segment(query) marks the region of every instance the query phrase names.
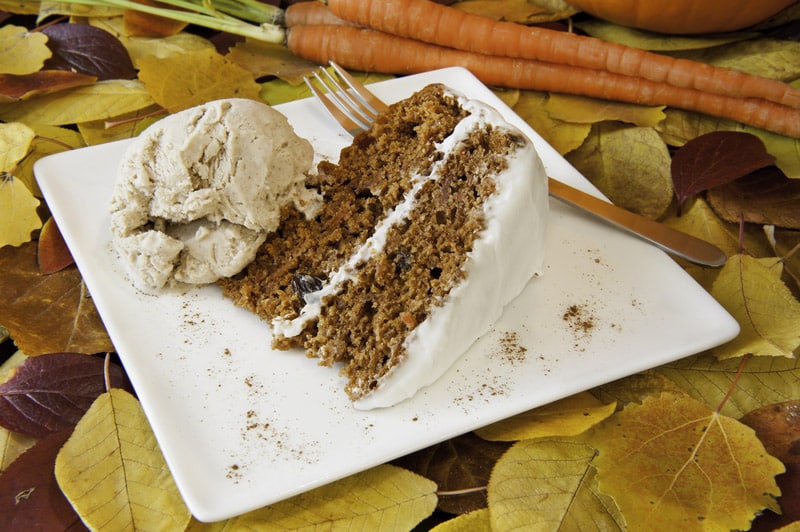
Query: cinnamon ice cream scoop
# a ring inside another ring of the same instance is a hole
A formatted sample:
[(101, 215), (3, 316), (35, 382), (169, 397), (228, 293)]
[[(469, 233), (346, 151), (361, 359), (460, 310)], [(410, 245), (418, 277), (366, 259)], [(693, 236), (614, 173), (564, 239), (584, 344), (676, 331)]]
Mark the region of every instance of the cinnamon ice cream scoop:
[(211, 102), (170, 115), (149, 127), (128, 148), (120, 165), (111, 205), (111, 224), (112, 242), (135, 287), (151, 292), (176, 283), (203, 284), (236, 274), (251, 262), (267, 234), (279, 226), (281, 209), (290, 204), (311, 216), (319, 201), (316, 192), (305, 188), (305, 177), (313, 163), (313, 149), (308, 141), (297, 136), (284, 115), (265, 104), (248, 99), (226, 99)]

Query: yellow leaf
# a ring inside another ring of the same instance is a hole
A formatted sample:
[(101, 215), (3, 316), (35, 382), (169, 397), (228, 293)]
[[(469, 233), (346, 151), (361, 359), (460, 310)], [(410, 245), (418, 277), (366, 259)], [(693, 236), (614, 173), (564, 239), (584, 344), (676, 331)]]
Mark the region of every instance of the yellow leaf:
[(740, 375), (741, 359), (730, 359), (719, 361), (711, 354), (700, 354), (654, 369), (659, 373), (667, 377), (696, 399), (708, 404), (721, 404), (727, 391), (736, 383), (729, 397), (722, 408), (721, 413), (737, 419), (751, 411), (764, 406), (796, 399), (800, 384), (800, 360), (781, 357), (755, 357), (748, 359)]
[(230, 527), (234, 529), (269, 531), (330, 529), (337, 530), (381, 530), (384, 526), (396, 530), (410, 530), (421, 521), (432, 514), (437, 504), (436, 484), (421, 476), (393, 465), (381, 465), (294, 497), (230, 520)]
[(29, 32), (26, 28), (13, 25), (5, 25), (0, 28), (0, 73), (20, 75), (28, 74), (39, 71), (44, 64), (45, 60), (51, 57), (51, 52), (47, 45), (48, 37), (42, 32)]
[(9, 174), (3, 173), (0, 176), (0, 247), (8, 245), (17, 246), (31, 240), (31, 232), (38, 229), (42, 226), (42, 222), (37, 212), (37, 208), (40, 203), (31, 193), (22, 181)]
[(76, 426), (74, 432), (56, 457), (55, 475), (60, 487), (87, 526), (95, 530), (183, 530), (190, 520), (190, 514), (179, 494), (139, 402), (125, 390), (113, 389), (97, 398)]
[(208, 49), (159, 57), (151, 56), (141, 58), (138, 62), (139, 78), (157, 103), (172, 113), (213, 100), (232, 97), (258, 99), (260, 87), (255, 81), (251, 73), (227, 59), (216, 51)]
[(616, 500), (630, 530), (747, 530), (755, 514), (766, 508), (777, 510), (775, 498), (780, 492), (774, 477), (784, 471), (784, 464), (767, 453), (752, 429), (733, 419), (720, 415), (694, 399), (664, 394), (646, 399), (641, 405), (630, 405), (600, 426), (590, 439), (599, 452), (594, 464), (598, 470), (599, 490)]
[(78, 124), (79, 135), (86, 145), (95, 145), (125, 139), (134, 138), (150, 125), (167, 115), (165, 111), (157, 106), (127, 113), (114, 118), (113, 122), (102, 120), (85, 122)]
[(720, 360), (750, 354), (761, 356), (780, 356), (791, 357), (800, 344), (800, 304), (782, 281), (780, 259), (774, 258), (757, 259), (746, 255), (738, 254), (730, 258), (720, 272), (711, 288), (711, 293), (739, 323), (742, 331), (735, 339), (714, 349), (714, 353)]
[(103, 120), (153, 105), (153, 100), (139, 81), (133, 80), (107, 80), (84, 86), (62, 91), (23, 101), (0, 105), (0, 119), (8, 122), (17, 121), (29, 124), (66, 125), (95, 120)]
[(665, 119), (664, 106), (645, 106), (621, 102), (617, 102), (564, 94), (552, 94), (546, 104), (546, 110), (551, 117), (562, 121), (583, 124), (588, 124), (606, 121), (620, 121), (643, 127), (655, 126)]
[(723, 46), (693, 51), (684, 52), (675, 56), (690, 59), (773, 79), (792, 80), (800, 78), (800, 43), (789, 39), (781, 40), (763, 38), (745, 40)]
[(597, 490), (593, 462), (596, 450), (577, 439), (542, 440), (526, 440), (516, 443), (501, 458), (494, 467), (489, 483), (487, 495), (492, 528), (498, 530), (623, 530), (622, 519), (613, 500)]
[(548, 97), (545, 93), (530, 91), (520, 91), (518, 100), (513, 107), (514, 111), (522, 118), (562, 155), (570, 152), (582, 145), (591, 130), (591, 126), (587, 124), (579, 124), (562, 121), (551, 117), (546, 107)]
[(713, 47), (752, 38), (758, 34), (744, 32), (698, 35), (673, 35), (646, 31), (620, 25), (595, 18), (591, 18), (578, 22), (576, 26), (590, 35), (606, 41), (614, 42), (637, 48), (654, 51), (669, 52), (681, 50), (693, 50)]
[(671, 157), (665, 144), (653, 128), (622, 126), (610, 123), (600, 123), (592, 126), (592, 133), (580, 148), (567, 155), (567, 159), (599, 188), (613, 203), (653, 219), (659, 218), (671, 204), (674, 195), (671, 176)]
[(138, 61), (148, 57), (165, 58), (179, 54), (206, 50), (211, 51), (215, 50), (213, 43), (207, 39), (188, 33), (180, 33), (170, 36), (157, 38), (145, 37), (130, 37), (120, 36), (120, 40), (128, 51), (134, 64), (138, 68)]
[(283, 45), (252, 40), (247, 40), (238, 43), (230, 50), (226, 57), (233, 62), (251, 72), (255, 78), (266, 76), (275, 76), (293, 85), (303, 84), (303, 77), (317, 68), (318, 64), (301, 58), (290, 51)]
[(33, 124), (31, 127), (36, 135), (27, 156), (22, 160), (17, 169), (15, 175), (26, 184), (34, 196), (41, 198), (42, 195), (34, 175), (33, 166), (42, 157), (71, 149), (79, 148), (84, 146), (79, 133), (72, 129), (41, 124)]
[(27, 155), (35, 136), (34, 130), (22, 123), (7, 123), (5, 124), (0, 124), (0, 171), (7, 172), (15, 172), (15, 168), (20, 161)]
[(39, 11), (39, 2), (32, 2), (28, 0), (0, 0), (0, 10), (10, 13), (30, 15), (36, 15)]
[(431, 532), (472, 532), (491, 529), (490, 513), (488, 508), (482, 508), (465, 514), (463, 514), (443, 522), (431, 529)]
[(675, 394), (683, 393), (683, 389), (669, 378), (655, 371), (651, 370), (628, 376), (595, 388), (590, 391), (593, 395), (606, 402), (615, 401), (622, 406), (632, 403), (640, 403), (649, 396), (656, 395), (666, 391)]
[(477, 435), (484, 439), (492, 441), (515, 441), (527, 439), (557, 436), (574, 436), (580, 434), (609, 416), (615, 411), (616, 403), (605, 404), (586, 391), (546, 405), (479, 429), (475, 431)]

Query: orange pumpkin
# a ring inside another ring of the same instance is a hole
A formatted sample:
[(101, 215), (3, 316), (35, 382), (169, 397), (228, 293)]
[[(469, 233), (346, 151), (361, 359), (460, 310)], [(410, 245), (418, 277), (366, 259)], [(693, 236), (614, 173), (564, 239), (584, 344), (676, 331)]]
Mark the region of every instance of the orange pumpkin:
[(723, 32), (739, 30), (755, 24), (768, 18), (796, 2), (798, 0), (730, 0), (726, 1), (710, 0), (566, 0), (570, 4), (599, 18), (620, 24), (650, 31), (672, 34), (693, 34)]

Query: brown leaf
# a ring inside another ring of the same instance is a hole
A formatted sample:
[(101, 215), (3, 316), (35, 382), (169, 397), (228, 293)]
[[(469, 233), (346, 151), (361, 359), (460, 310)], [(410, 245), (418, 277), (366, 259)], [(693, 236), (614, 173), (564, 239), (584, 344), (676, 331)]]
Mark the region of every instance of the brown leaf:
[(57, 70), (42, 70), (37, 72), (24, 75), (0, 74), (0, 101), (12, 101), (27, 98), (37, 94), (56, 91), (94, 83), (98, 79), (94, 76), (73, 72)]
[(74, 263), (73, 258), (68, 248), (54, 219), (51, 217), (44, 223), (39, 236), (37, 257), (40, 271), (44, 274), (48, 274), (60, 271)]
[(38, 271), (36, 243), (30, 242), (18, 247), (7, 246), (0, 249), (0, 270), (3, 274), (0, 278), (0, 321), (9, 331), (17, 346), (29, 356), (58, 352), (74, 352), (91, 354), (115, 350), (111, 342), (77, 268), (71, 267), (50, 275), (43, 275)]
[(770, 166), (727, 184), (708, 190), (707, 200), (716, 213), (723, 219), (730, 222), (738, 223), (741, 217), (746, 222), (771, 225), (792, 229), (800, 229), (800, 180), (788, 179), (778, 168)]
[(727, 183), (761, 168), (774, 164), (775, 158), (767, 153), (763, 143), (759, 138), (749, 133), (728, 131), (716, 131), (693, 138), (674, 153), (671, 164), (672, 177), (676, 195), (680, 204), (690, 197), (710, 188)]
[[(18, 367), (12, 378), (0, 385), (0, 425), (12, 431), (39, 437), (71, 427), (76, 424), (98, 396), (106, 391), (105, 364), (103, 358), (73, 353), (58, 353), (29, 358)], [(131, 388), (121, 367), (116, 364), (108, 364), (108, 383), (114, 388)]]
[[(797, 530), (797, 526), (800, 522), (800, 463), (787, 463), (786, 472), (776, 477), (777, 483), (781, 491), (781, 496), (777, 499), (782, 511), (780, 516), (768, 509), (754, 520), (749, 532), (771, 532), (779, 529), (785, 532), (792, 530)], [(794, 523), (795, 527), (790, 529), (787, 525)]]
[(753, 428), (769, 453), (785, 463), (795, 463), (800, 464), (800, 400), (794, 400), (765, 406), (752, 411), (743, 416), (739, 421)]
[[(463, 514), (487, 506), (486, 489), (493, 465), (511, 445), (511, 443), (486, 441), (471, 433), (469, 433), (416, 452), (396, 460), (394, 464), (411, 470), (436, 482), (439, 487), (439, 499), (438, 508), (446, 513)], [(464, 494), (448, 493), (467, 490)]]
[(55, 461), (57, 454), (72, 432), (71, 428), (53, 434), (41, 440), (12, 463), (0, 476), (0, 530), (65, 530), (70, 531), (87, 530), (57, 484), (54, 473)]
[(127, 50), (117, 38), (106, 30), (88, 24), (72, 23), (60, 23), (45, 27), (41, 31), (48, 36), (48, 46), (53, 52), (53, 56), (44, 63), (46, 68), (74, 71), (96, 76), (101, 80), (118, 79), (134, 79), (137, 74)]

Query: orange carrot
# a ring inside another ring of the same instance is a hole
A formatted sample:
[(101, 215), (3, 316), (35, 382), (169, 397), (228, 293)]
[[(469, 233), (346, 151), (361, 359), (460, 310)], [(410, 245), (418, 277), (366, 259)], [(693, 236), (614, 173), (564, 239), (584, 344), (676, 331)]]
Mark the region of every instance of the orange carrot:
[(340, 18), (384, 32), (447, 47), (485, 54), (543, 61), (617, 73), (686, 88), (742, 98), (760, 98), (792, 107), (800, 107), (800, 90), (782, 82), (689, 60), (673, 58), (594, 38), (486, 18), (427, 0), (328, 0), (329, 9)]
[(289, 49), (299, 56), (318, 63), (326, 63), (331, 59), (346, 68), (363, 71), (402, 74), (417, 73), (450, 66), (464, 66), (486, 84), (513, 88), (559, 92), (648, 105), (665, 105), (733, 120), (793, 137), (800, 137), (800, 110), (763, 100), (725, 96), (653, 82), (648, 80), (560, 64), (492, 56), (437, 46), (368, 29), (351, 26), (321, 25), (317, 26), (297, 26), (290, 29), (287, 42)]
[(309, 25), (338, 24), (345, 25), (354, 23), (341, 19), (331, 12), (323, 3), (316, 1), (301, 1), (291, 5), (284, 11), (284, 23), (287, 28), (302, 25)]

